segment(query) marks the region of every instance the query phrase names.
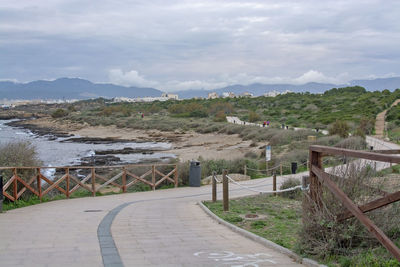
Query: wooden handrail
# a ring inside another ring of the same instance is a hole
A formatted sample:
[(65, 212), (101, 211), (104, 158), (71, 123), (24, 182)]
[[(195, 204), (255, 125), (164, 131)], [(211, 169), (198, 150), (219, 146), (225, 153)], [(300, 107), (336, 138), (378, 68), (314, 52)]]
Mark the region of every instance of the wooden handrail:
[(99, 169), (120, 168), (131, 168), (142, 167), (161, 166), (176, 166), (176, 164), (136, 164), (138, 165), (132, 164), (128, 164), (126, 165), (120, 165), (100, 166), (78, 166), (74, 165), (68, 166), (4, 166), (0, 167), (0, 170), (17, 169), (38, 169), (36, 168), (45, 169), (65, 169), (67, 168), (71, 170), (72, 169)]
[(350, 157), (359, 158), (378, 161), (394, 163), (400, 163), (400, 156), (389, 155), (385, 154), (368, 151), (362, 151), (354, 150), (339, 148), (323, 146), (313, 145), (314, 146), (310, 146), (310, 151), (322, 153), (322, 156), (333, 155), (345, 156)]
[[(310, 176), (311, 180), (310, 185), (310, 198), (315, 202), (317, 207), (321, 209), (322, 193), (322, 186), (325, 186), (336, 198), (340, 200), (343, 205), (347, 210), (337, 216), (337, 220), (343, 220), (355, 216), (377, 240), (400, 262), (400, 249), (385, 235), (383, 231), (376, 226), (364, 213), (387, 205), (400, 200), (400, 191), (390, 194), (388, 194), (381, 198), (370, 202), (360, 207), (355, 204), (337, 185), (331, 178), (331, 174), (326, 173), (323, 169), (321, 158), (324, 156), (331, 155), (337, 155), (356, 158), (394, 163), (400, 163), (400, 156), (394, 156), (389, 154), (399, 154), (400, 150), (388, 150), (391, 152), (373, 151), (360, 151), (338, 148), (322, 146), (310, 146)], [(341, 177), (334, 176), (335, 180)]]

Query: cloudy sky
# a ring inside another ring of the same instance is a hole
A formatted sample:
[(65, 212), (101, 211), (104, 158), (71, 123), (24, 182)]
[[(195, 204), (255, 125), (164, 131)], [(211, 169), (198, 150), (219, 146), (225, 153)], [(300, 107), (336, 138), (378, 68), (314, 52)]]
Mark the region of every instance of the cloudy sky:
[(129, 1), (113, 0), (0, 0), (0, 80), (10, 80), (25, 82), (41, 79), (53, 79), (61, 77), (78, 77), (97, 82), (111, 82), (115, 84), (152, 87), (169, 91), (187, 89), (211, 89), (232, 84), (269, 83), (289, 83), (298, 84), (312, 81), (319, 82), (343, 83), (353, 79), (400, 76), (400, 0), (374, 1), (365, 0), (327, 1), (314, 0), (278, 1), (261, 0), (257, 1), (211, 0), (135, 0)]

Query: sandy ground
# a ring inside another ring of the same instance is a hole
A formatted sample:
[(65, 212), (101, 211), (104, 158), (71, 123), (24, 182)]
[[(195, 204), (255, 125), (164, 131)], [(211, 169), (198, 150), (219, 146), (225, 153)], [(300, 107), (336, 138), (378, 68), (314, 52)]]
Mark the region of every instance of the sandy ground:
[(172, 144), (172, 149), (164, 152), (172, 153), (178, 156), (181, 161), (185, 161), (201, 157), (205, 159), (225, 159), (230, 160), (232, 159), (243, 158), (245, 154), (249, 152), (260, 153), (262, 149), (255, 147), (250, 147), (251, 141), (244, 141), (237, 135), (229, 135), (212, 133), (210, 134), (201, 134), (193, 132), (163, 132), (156, 130), (134, 130), (127, 128), (118, 128), (114, 126), (89, 126), (89, 125), (57, 121), (50, 118), (42, 118), (29, 122), (38, 126), (56, 129), (84, 137), (94, 137), (105, 138), (110, 137), (120, 139), (151, 141), (166, 141)]

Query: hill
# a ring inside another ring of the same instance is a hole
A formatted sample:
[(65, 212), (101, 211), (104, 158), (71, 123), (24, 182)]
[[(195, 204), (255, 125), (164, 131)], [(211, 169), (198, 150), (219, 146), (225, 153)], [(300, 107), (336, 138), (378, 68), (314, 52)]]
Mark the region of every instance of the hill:
[[(46, 81), (42, 80), (25, 83), (15, 83), (7, 81), (0, 82), (0, 98), (17, 99), (84, 99), (102, 97), (106, 98), (121, 97), (153, 97), (162, 95), (162, 91), (152, 88), (128, 87), (104, 83), (93, 83), (87, 80), (76, 78), (62, 78), (52, 81)], [(330, 89), (348, 86), (349, 85), (340, 85), (324, 83), (313, 83), (299, 85), (287, 84), (268, 84), (256, 83), (248, 85), (242, 85), (238, 84), (212, 90), (191, 90), (179, 91), (173, 92), (179, 95), (179, 98), (184, 99), (199, 97), (207, 97), (208, 93), (215, 92), (220, 95), (224, 92), (232, 92), (238, 95), (244, 92), (252, 93), (255, 96), (260, 96), (267, 92), (274, 91), (282, 92), (288, 90), (294, 92), (299, 92), (322, 93)], [(358, 85), (363, 87), (368, 91), (381, 91), (385, 89), (392, 91), (400, 87), (400, 77), (395, 77), (391, 78), (383, 78), (371, 80), (354, 80), (348, 83), (352, 86)]]
[(0, 92), (1, 98), (16, 99), (84, 99), (101, 97), (110, 98), (122, 96), (125, 97), (150, 97), (159, 96), (163, 93), (161, 91), (153, 88), (125, 87), (112, 84), (100, 84), (77, 78), (62, 78), (52, 81), (46, 81), (42, 80), (25, 83), (0, 82)]

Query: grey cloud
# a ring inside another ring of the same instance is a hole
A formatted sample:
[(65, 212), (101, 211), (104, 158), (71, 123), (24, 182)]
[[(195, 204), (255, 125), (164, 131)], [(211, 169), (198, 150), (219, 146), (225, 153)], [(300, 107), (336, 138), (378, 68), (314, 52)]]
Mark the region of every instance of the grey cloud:
[[(314, 0), (296, 1), (242, 1), (226, 0), (191, 1), (187, 0), (157, 1), (61, 0), (53, 1), (3, 0), (0, 4), (0, 57), (0, 79), (17, 79), (22, 81), (67, 76), (88, 78), (96, 82), (108, 82), (111, 78), (122, 83), (141, 83), (164, 87), (194, 87), (254, 81), (298, 81), (302, 79), (338, 80), (360, 78), (372, 75), (381, 76), (400, 70), (398, 44), (400, 40), (400, 24), (396, 21), (400, 12), (400, 5), (398, 1), (342, 1), (318, 1)], [(110, 74), (117, 69), (120, 79)]]

